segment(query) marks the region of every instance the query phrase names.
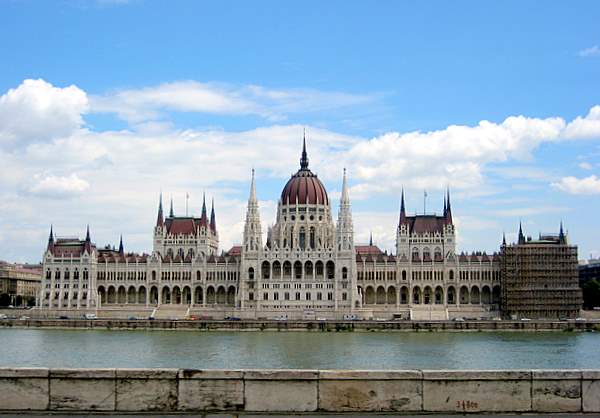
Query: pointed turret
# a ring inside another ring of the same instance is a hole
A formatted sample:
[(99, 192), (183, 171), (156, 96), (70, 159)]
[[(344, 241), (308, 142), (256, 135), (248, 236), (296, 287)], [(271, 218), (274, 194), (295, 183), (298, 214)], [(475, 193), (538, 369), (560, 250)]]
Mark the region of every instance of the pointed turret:
[(563, 229), (563, 224), (561, 219), (560, 225), (559, 236), (559, 243), (562, 244), (566, 244), (566, 236)]
[(525, 242), (525, 237), (522, 230), (522, 225), (520, 220), (519, 225), (518, 242), (518, 244), (524, 244)]
[(445, 215), (445, 223), (448, 225), (452, 225), (453, 223), (451, 208), (450, 196), (450, 192), (448, 187), (447, 192), (446, 212)]
[(344, 168), (343, 171), (343, 180), (342, 189), (341, 200), (341, 204), (348, 204), (350, 203), (347, 182), (346, 172), (346, 168)]
[(306, 170), (308, 169), (309, 161), (307, 156), (306, 147), (306, 137), (305, 132), (304, 130), (303, 143), (303, 148), (300, 161), (300, 166), (302, 170)]
[(447, 198), (445, 195), (443, 205), (443, 215), (445, 218), (447, 211)]
[(51, 225), (48, 241), (47, 249), (48, 251), (52, 251), (54, 248), (54, 241), (53, 226)]
[(156, 226), (163, 226), (164, 224), (163, 208), (162, 201), (162, 191), (160, 194), (159, 201), (159, 205), (157, 219)]
[(503, 231), (502, 246), (506, 246), (506, 239), (505, 234)]
[(202, 207), (201, 218), (204, 222), (206, 225), (207, 219), (207, 213), (205, 196), (205, 192), (203, 192), (203, 202)]
[(254, 169), (252, 169), (252, 173), (250, 189), (250, 193), (248, 201), (244, 232), (244, 241), (243, 250), (247, 253), (257, 251), (262, 248), (262, 230), (260, 222), (260, 217), (258, 203), (256, 195), (255, 174)]
[(172, 218), (174, 217), (173, 204), (173, 199), (171, 196), (170, 202), (170, 206), (169, 217)]
[(402, 225), (407, 224), (406, 212), (405, 207), (404, 190), (402, 187), (401, 198), (401, 204), (399, 222), (399, 226)]
[(85, 242), (84, 246), (84, 250), (87, 251), (88, 254), (91, 254), (91, 239), (90, 234), (89, 223), (87, 226)]
[(119, 249), (118, 251), (120, 255), (124, 255), (124, 252), (123, 239), (121, 234), (120, 238)]
[(372, 231), (370, 233), (369, 246), (373, 246), (373, 242)]
[(214, 196), (212, 199), (211, 209), (210, 224), (210, 226), (212, 231), (216, 233), (216, 222), (214, 204)]

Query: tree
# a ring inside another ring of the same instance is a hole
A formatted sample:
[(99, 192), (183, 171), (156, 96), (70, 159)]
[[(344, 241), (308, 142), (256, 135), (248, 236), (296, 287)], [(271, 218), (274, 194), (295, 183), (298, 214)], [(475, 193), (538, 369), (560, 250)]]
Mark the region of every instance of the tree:
[(583, 304), (585, 308), (590, 309), (596, 307), (600, 307), (600, 282), (595, 279), (584, 284), (583, 289), (583, 300), (584, 300)]

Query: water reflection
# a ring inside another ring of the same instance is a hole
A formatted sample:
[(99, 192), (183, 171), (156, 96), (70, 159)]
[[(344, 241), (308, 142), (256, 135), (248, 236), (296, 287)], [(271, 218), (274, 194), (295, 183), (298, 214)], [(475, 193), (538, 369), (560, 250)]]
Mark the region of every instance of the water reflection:
[(6, 348), (0, 359), (0, 366), (79, 367), (177, 367), (200, 368), (292, 368), (323, 369), (482, 369), (523, 368), (600, 368), (600, 333), (495, 333), (490, 332), (470, 333), (383, 333), (232, 332), (117, 331), (83, 330), (34, 330), (0, 329), (0, 340)]

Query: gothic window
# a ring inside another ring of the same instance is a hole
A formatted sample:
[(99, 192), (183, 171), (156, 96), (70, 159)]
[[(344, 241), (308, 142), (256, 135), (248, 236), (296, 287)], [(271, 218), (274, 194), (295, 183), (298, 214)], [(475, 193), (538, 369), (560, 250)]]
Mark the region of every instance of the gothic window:
[(329, 279), (333, 279), (335, 274), (335, 266), (333, 262), (334, 261), (328, 261), (326, 264), (327, 278)]
[(300, 300), (300, 292), (296, 292), (295, 297), (296, 300)]
[(343, 292), (342, 295), (342, 300), (345, 301), (347, 300), (347, 293)]
[(315, 231), (314, 227), (311, 227), (310, 230), (310, 247), (311, 249), (315, 249)]
[(289, 292), (285, 292), (284, 297), (285, 300), (289, 300), (290, 299), (290, 295)]
[(342, 270), (342, 277), (343, 279), (347, 279), (348, 277), (348, 269), (345, 267), (343, 267)]
[(248, 276), (249, 280), (254, 280), (254, 270), (251, 266), (248, 270)]
[(305, 249), (306, 247), (306, 237), (305, 230), (302, 226), (300, 229), (299, 236), (299, 245), (301, 249)]

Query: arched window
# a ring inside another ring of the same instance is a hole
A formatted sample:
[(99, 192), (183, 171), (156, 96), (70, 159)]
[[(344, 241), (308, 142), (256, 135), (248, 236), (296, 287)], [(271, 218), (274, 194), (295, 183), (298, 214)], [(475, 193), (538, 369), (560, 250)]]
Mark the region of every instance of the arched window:
[(407, 280), (407, 274), (406, 270), (403, 270), (402, 273), (402, 279), (403, 281)]
[(348, 277), (348, 269), (345, 267), (343, 267), (342, 270), (342, 277), (343, 279), (347, 279)]
[(310, 243), (310, 247), (311, 249), (315, 249), (315, 229), (316, 228), (312, 227), (310, 229), (310, 239), (309, 237)]
[(302, 227), (300, 228), (299, 237), (299, 245), (301, 249), (305, 249), (306, 247), (306, 236), (304, 227)]
[(250, 280), (254, 280), (254, 270), (251, 266), (248, 270), (248, 279)]
[(454, 280), (454, 271), (452, 270), (450, 270), (449, 274), (449, 278), (450, 280)]

